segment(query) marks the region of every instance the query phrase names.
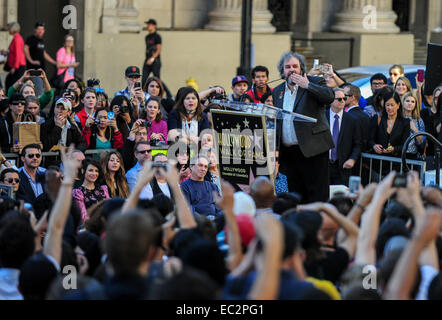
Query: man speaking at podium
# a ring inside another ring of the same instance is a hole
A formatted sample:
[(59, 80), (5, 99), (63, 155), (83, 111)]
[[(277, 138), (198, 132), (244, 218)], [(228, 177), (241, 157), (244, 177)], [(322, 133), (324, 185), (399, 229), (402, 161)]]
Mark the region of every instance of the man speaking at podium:
[(329, 178), (328, 169), (329, 149), (333, 148), (334, 144), (326, 117), (325, 106), (333, 102), (334, 96), (332, 89), (327, 87), (323, 78), (306, 76), (306, 65), (304, 56), (290, 52), (283, 54), (278, 64), (278, 69), (285, 82), (274, 88), (273, 97), (275, 107), (317, 119), (316, 123), (293, 121), (287, 119), (279, 120), (277, 134), (280, 151), (280, 157), (281, 171), (287, 175), (289, 191), (301, 194), (303, 203), (318, 201), (327, 201), (329, 197)]

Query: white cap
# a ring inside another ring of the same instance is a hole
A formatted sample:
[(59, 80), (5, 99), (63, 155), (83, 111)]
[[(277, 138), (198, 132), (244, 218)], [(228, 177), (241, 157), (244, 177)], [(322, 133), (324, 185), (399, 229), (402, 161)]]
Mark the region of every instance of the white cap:
[(72, 105), (70, 101), (66, 98), (62, 98), (64, 97), (60, 98), (56, 101), (56, 105), (61, 104), (63, 105), (65, 109), (70, 110), (72, 110)]
[(233, 211), (235, 215), (244, 214), (246, 214), (252, 217), (254, 217), (256, 212), (256, 207), (253, 198), (249, 195), (243, 192), (236, 192), (234, 195), (234, 206)]

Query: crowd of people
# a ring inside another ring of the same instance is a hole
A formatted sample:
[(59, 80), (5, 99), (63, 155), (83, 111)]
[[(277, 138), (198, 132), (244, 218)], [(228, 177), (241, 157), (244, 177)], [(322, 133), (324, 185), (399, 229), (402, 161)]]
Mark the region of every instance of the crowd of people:
[[(200, 92), (192, 87), (181, 87), (175, 96), (168, 95), (160, 76), (161, 39), (156, 33), (156, 21), (147, 21), (149, 33), (143, 74), (137, 65), (128, 66), (123, 76), (128, 85), (111, 96), (102, 88), (100, 79), (88, 79), (86, 85), (75, 75), (76, 61), (72, 35), (68, 35), (54, 61), (44, 49), (44, 23), (37, 23), (33, 35), (23, 42), (17, 22), (7, 25), (13, 38), (7, 62), (10, 68), (5, 91), (0, 92), (0, 182), (10, 194), (0, 196), (0, 299), (36, 300), (49, 299), (85, 300), (106, 299), (332, 299), (442, 299), (442, 293), (442, 213), (442, 191), (438, 186), (422, 187), (418, 175), (413, 171), (406, 176), (406, 184), (399, 187), (394, 183), (397, 172), (388, 172), (375, 183), (361, 185), (357, 194), (330, 193), (330, 185), (348, 185), (350, 175), (358, 175), (362, 152), (399, 157), (406, 140), (415, 132), (428, 132), (442, 141), (440, 85), (431, 96), (423, 95), (425, 83), (417, 81), (418, 89), (414, 93), (401, 65), (391, 66), (389, 80), (382, 74), (374, 74), (370, 80), (373, 96), (364, 100), (359, 87), (348, 83), (328, 63), (308, 71), (304, 56), (291, 52), (283, 54), (277, 65), (283, 82), (274, 88), (269, 87), (269, 69), (258, 65), (252, 70), (250, 87), (246, 75), (233, 77), (230, 95), (219, 85)], [(298, 123), (282, 118), (276, 128), (277, 148), (273, 170), (274, 181), (261, 175), (252, 182), (249, 193), (238, 192), (220, 175), (219, 158), (210, 110), (223, 108), (212, 99), (265, 104), (315, 118), (317, 123)], [(407, 158), (427, 161), (427, 170), (435, 167), (435, 144), (424, 137), (417, 137), (408, 145)], [(40, 124), (40, 142), (24, 145), (14, 139), (14, 123), (30, 121)], [(72, 265), (78, 275), (76, 289), (66, 288), (64, 269)], [(45, 60), (58, 67), (56, 78), (48, 81), (44, 66)], [(2, 153), (18, 153), (20, 159), (14, 166)], [(47, 151), (58, 151), (61, 159), (43, 157)], [(367, 265), (376, 276), (367, 284)]]

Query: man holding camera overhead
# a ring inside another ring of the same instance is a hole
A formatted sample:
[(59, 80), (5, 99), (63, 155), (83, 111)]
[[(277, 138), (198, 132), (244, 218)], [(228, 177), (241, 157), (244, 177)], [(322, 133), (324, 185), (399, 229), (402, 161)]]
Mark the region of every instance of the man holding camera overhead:
[(134, 121), (139, 118), (139, 114), (144, 107), (149, 97), (148, 93), (143, 91), (141, 85), (141, 76), (140, 69), (136, 66), (130, 66), (126, 68), (125, 74), (125, 78), (127, 83), (127, 87), (123, 89), (116, 92), (115, 96), (123, 95), (127, 97), (130, 101), (133, 108), (133, 112), (131, 114)]

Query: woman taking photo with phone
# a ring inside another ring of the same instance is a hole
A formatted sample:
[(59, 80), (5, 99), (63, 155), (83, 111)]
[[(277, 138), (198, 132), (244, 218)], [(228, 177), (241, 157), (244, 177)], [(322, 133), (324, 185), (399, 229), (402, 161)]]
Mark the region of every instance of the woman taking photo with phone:
[(124, 146), (123, 138), (121, 133), (117, 126), (115, 117), (108, 117), (108, 112), (104, 109), (100, 109), (102, 110), (97, 111), (95, 117), (90, 117), (86, 120), (85, 127), (82, 132), (82, 136), (88, 145), (88, 149), (116, 149), (123, 148)]
[(72, 193), (73, 197), (81, 211), (82, 223), (83, 223), (89, 219), (87, 210), (93, 205), (103, 200), (109, 199), (109, 194), (107, 186), (102, 183), (103, 174), (102, 173), (101, 167), (99, 162), (93, 159), (85, 159), (82, 163), (82, 170), (83, 174), (81, 179), (82, 185), (77, 189), (73, 189)]
[(21, 92), (23, 85), (31, 85), (33, 88), (33, 93), (28, 93), (37, 96), (34, 83), (32, 79), (35, 78), (41, 78), (43, 82), (44, 89), (44, 93), (39, 97), (40, 107), (43, 111), (49, 104), (54, 97), (54, 93), (48, 80), (45, 71), (41, 69), (36, 70), (27, 70), (20, 79), (11, 86), (8, 91), (8, 97), (10, 98), (13, 94), (17, 92)]

